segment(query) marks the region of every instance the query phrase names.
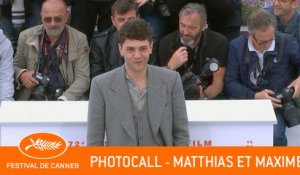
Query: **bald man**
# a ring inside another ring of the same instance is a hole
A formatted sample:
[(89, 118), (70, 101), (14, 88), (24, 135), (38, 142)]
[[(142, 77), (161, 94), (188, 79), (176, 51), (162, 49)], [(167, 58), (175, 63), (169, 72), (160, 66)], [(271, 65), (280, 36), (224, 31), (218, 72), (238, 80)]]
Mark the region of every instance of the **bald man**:
[(66, 5), (63, 0), (45, 0), (42, 5), (41, 14), (42, 25), (39, 25), (28, 29), (20, 33), (17, 50), (14, 61), (15, 79), (18, 83), (16, 95), (16, 100), (37, 100), (41, 101), (48, 100), (77, 100), (84, 99), (85, 95), (89, 88), (89, 84), (90, 80), (89, 75), (89, 64), (88, 59), (89, 48), (86, 36), (82, 33), (71, 27), (66, 24), (68, 17)]

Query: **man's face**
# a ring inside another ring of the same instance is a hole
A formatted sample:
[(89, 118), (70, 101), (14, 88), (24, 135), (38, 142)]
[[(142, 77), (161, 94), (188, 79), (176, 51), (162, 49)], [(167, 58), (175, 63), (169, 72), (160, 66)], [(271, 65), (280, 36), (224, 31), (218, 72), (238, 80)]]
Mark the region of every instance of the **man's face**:
[(45, 2), (43, 5), (41, 12), (41, 18), (45, 29), (48, 36), (59, 36), (64, 28), (67, 21), (68, 15), (66, 12), (66, 8), (65, 8), (64, 4), (58, 1), (52, 2), (54, 1), (50, 2)]
[(296, 0), (273, 0), (274, 13), (275, 15), (281, 17), (279, 16), (284, 16), (291, 13), (292, 11), (293, 13), (293, 11), (296, 6), (294, 5), (297, 5)]
[(275, 38), (275, 28), (273, 26), (269, 26), (265, 31), (257, 30), (255, 30), (253, 34), (250, 34), (251, 40), (256, 50), (262, 52), (268, 49), (270, 46), (272, 42)]
[(111, 19), (113, 24), (116, 28), (118, 31), (122, 26), (122, 25), (126, 23), (128, 20), (137, 18), (138, 17), (135, 10), (131, 10), (126, 13), (124, 14), (119, 14), (115, 13), (112, 17), (111, 15)]
[(188, 14), (182, 14), (179, 18), (179, 31), (181, 39), (181, 41), (183, 44), (188, 46), (191, 47), (196, 44), (200, 40), (201, 34), (205, 27), (204, 27), (205, 22), (201, 21), (201, 19), (199, 15), (195, 12), (196, 13)]
[(126, 71), (134, 72), (137, 73), (142, 72), (146, 70), (149, 57), (152, 51), (152, 42), (145, 40), (139, 41), (141, 40), (134, 40), (126, 39), (124, 43), (123, 44), (119, 44), (119, 48), (120, 54), (124, 57), (125, 63), (124, 63)]

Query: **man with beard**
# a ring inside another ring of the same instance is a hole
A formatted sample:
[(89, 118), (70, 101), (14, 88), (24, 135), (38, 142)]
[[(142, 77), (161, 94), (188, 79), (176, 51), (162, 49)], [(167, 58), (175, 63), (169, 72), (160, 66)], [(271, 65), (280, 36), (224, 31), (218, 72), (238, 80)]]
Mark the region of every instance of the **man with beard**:
[(83, 98), (86, 91), (88, 91), (90, 79), (89, 76), (89, 66), (88, 57), (89, 49), (87, 40), (85, 35), (71, 27), (66, 25), (68, 17), (66, 5), (63, 0), (44, 0), (42, 6), (41, 13), (42, 25), (36, 26), (28, 29), (20, 33), (17, 50), (14, 61), (15, 79), (18, 84), (16, 95), (16, 100), (79, 100)]
[[(192, 97), (189, 99), (211, 99), (216, 97), (223, 92), (223, 82), (225, 71), (225, 63), (227, 55), (228, 43), (227, 39), (222, 35), (212, 31), (206, 30), (207, 24), (207, 15), (204, 6), (196, 3), (189, 3), (180, 10), (179, 17), (179, 31), (172, 32), (163, 38), (160, 42), (158, 48), (158, 58), (161, 65), (169, 69), (178, 71), (183, 76), (187, 73), (192, 72), (196, 75), (200, 75), (202, 67), (214, 57), (219, 63), (219, 69), (207, 77), (207, 89), (200, 86), (198, 92)], [(186, 87), (184, 83), (184, 89), (186, 92)], [(205, 82), (201, 82), (200, 85)]]

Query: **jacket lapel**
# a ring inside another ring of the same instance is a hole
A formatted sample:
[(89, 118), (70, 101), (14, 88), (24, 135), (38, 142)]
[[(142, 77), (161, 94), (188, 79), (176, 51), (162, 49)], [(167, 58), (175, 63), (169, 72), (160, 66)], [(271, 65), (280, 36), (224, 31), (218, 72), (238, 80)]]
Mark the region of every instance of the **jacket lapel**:
[(148, 109), (149, 119), (152, 130), (154, 136), (156, 136), (163, 117), (164, 111), (166, 107), (167, 102), (166, 89), (166, 85), (161, 81), (160, 76), (157, 72), (155, 72), (151, 66), (148, 66)]
[(125, 130), (132, 139), (136, 142), (135, 131), (134, 127), (133, 114), (131, 106), (131, 98), (129, 92), (128, 86), (125, 77), (125, 73), (124, 66), (118, 68), (116, 73), (111, 87), (109, 90), (109, 96), (110, 102), (114, 108), (114, 109), (118, 115), (119, 118)]

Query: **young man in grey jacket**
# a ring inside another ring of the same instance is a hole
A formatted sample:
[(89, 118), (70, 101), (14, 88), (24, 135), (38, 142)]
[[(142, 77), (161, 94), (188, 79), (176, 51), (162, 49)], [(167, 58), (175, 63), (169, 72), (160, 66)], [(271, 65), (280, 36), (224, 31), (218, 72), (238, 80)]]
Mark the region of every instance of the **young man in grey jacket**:
[(87, 144), (91, 146), (104, 145), (104, 137), (106, 132), (107, 140), (107, 145), (114, 146), (187, 146), (189, 145), (188, 121), (182, 86), (181, 79), (177, 72), (154, 66), (148, 64), (149, 57), (153, 47), (152, 36), (152, 32), (148, 24), (143, 20), (138, 18), (130, 20), (124, 24), (118, 32), (119, 44), (119, 50), (125, 61), (123, 66), (95, 77), (92, 81), (90, 95), (88, 114)]

